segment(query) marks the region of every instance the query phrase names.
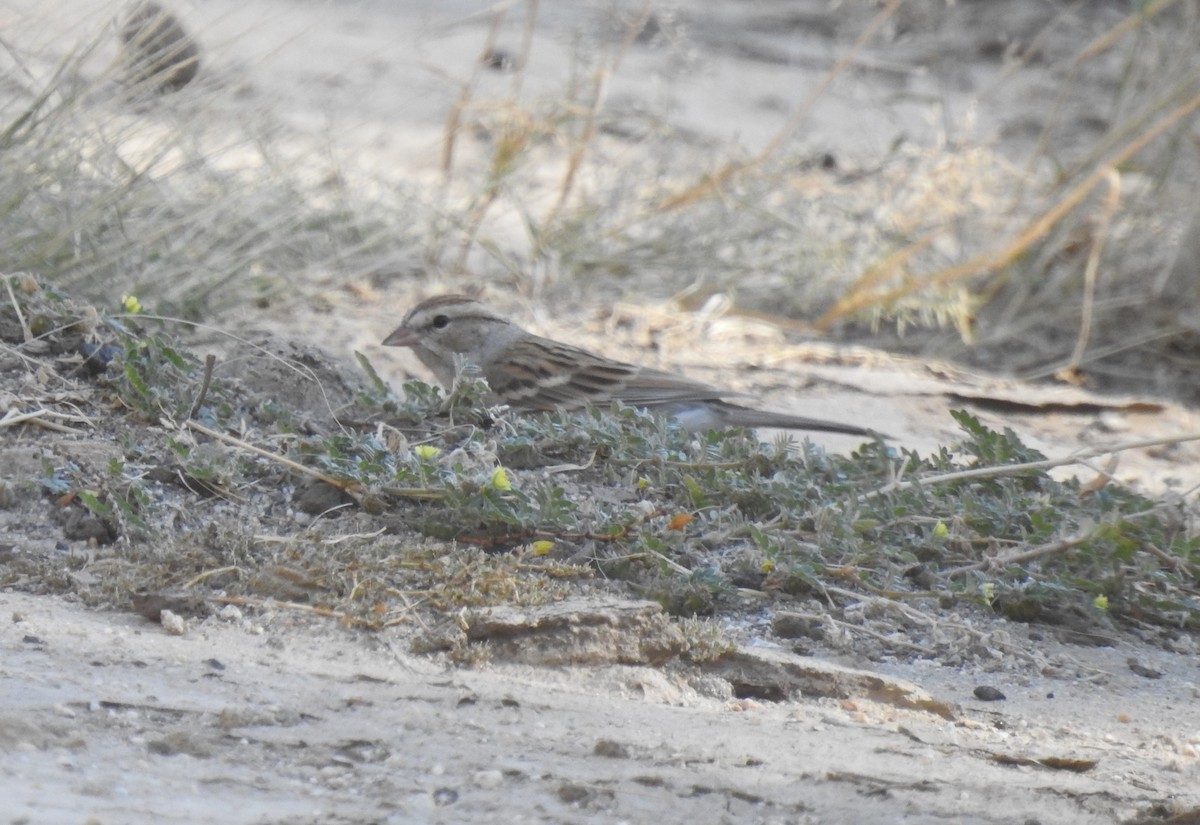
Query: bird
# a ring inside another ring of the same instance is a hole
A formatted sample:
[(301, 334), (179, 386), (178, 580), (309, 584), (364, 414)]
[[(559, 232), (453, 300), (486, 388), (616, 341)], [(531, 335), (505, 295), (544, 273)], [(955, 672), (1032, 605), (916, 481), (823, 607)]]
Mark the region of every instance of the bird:
[(493, 401), (521, 411), (573, 410), (614, 401), (674, 417), (690, 432), (729, 427), (752, 428), (762, 427), (816, 431), (880, 438), (874, 430), (854, 425), (755, 409), (723, 400), (735, 393), (680, 375), (620, 361), (565, 343), (533, 334), (484, 303), (462, 294), (445, 294), (427, 299), (410, 309), (399, 326), (382, 341), (384, 346), (409, 347), (446, 389), (453, 385), (459, 368), (455, 358), (477, 367), (490, 388)]

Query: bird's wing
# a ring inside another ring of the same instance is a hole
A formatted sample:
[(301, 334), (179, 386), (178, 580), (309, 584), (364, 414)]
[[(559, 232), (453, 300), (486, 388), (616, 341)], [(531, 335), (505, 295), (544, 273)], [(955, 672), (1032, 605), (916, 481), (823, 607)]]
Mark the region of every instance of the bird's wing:
[(638, 367), (635, 374), (631, 375), (615, 397), (627, 404), (635, 406), (654, 406), (680, 402), (710, 401), (723, 397), (740, 395), (706, 383), (675, 374), (643, 367)]
[(617, 400), (633, 406), (651, 407), (672, 402), (708, 400), (730, 394), (704, 383), (683, 377), (605, 358), (575, 347), (546, 339), (529, 338), (516, 341), (483, 372), (493, 392), (500, 401), (519, 408), (543, 410), (579, 408), (589, 403), (602, 404)]
[(569, 345), (547, 339), (523, 338), (513, 343), (484, 373), (493, 392), (499, 401), (519, 409), (534, 410), (577, 409), (590, 403), (604, 405), (617, 400), (632, 406), (656, 409), (679, 418), (688, 429), (707, 429), (717, 427), (770, 427), (835, 432), (875, 438), (881, 437), (873, 431), (853, 424), (827, 421), (749, 408), (720, 400), (734, 394), (686, 377), (608, 359)]

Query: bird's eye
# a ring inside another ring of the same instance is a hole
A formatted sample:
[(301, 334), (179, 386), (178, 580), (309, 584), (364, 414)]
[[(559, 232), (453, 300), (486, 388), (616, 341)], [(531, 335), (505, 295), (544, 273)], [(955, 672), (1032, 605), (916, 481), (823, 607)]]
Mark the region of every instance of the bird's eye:
[(432, 320), (432, 326), (436, 329), (442, 329), (448, 326), (450, 319), (445, 314), (435, 316)]

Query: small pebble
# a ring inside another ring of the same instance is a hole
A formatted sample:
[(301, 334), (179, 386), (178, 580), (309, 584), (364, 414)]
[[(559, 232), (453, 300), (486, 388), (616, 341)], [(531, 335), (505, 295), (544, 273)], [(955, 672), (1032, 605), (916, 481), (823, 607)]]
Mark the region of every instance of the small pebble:
[(1164, 675), (1163, 672), (1147, 667), (1139, 663), (1136, 659), (1130, 658), (1127, 662), (1129, 669), (1138, 676), (1149, 679), (1160, 679)]
[(186, 622), (182, 617), (169, 610), (163, 609), (160, 615), (160, 624), (168, 634), (180, 636), (186, 633)]
[(503, 783), (503, 774), (500, 770), (483, 770), (475, 772), (472, 777), (472, 781), (475, 786), (484, 789), (494, 789), (500, 787)]
[(1007, 697), (1000, 690), (994, 687), (985, 685), (981, 685), (976, 687), (973, 692), (974, 696), (981, 701), (1004, 701)]
[(597, 755), (609, 758), (616, 758), (627, 759), (630, 755), (628, 749), (623, 745), (615, 741), (607, 739), (600, 739), (594, 745), (593, 752)]
[(459, 794), (456, 790), (449, 788), (439, 788), (434, 791), (432, 795), (435, 805), (442, 807), (448, 806), (457, 802), (459, 798)]

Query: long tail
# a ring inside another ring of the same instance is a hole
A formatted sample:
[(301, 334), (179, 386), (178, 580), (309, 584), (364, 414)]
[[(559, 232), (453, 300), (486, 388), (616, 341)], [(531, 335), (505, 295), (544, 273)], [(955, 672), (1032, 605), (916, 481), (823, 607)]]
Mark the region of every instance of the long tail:
[(712, 429), (720, 427), (775, 428), (837, 433), (864, 437), (871, 439), (884, 439), (888, 437), (871, 429), (847, 423), (829, 421), (756, 409), (726, 402), (714, 400), (705, 403), (702, 410), (694, 406), (689, 409), (680, 409), (681, 405), (670, 411), (690, 430)]

